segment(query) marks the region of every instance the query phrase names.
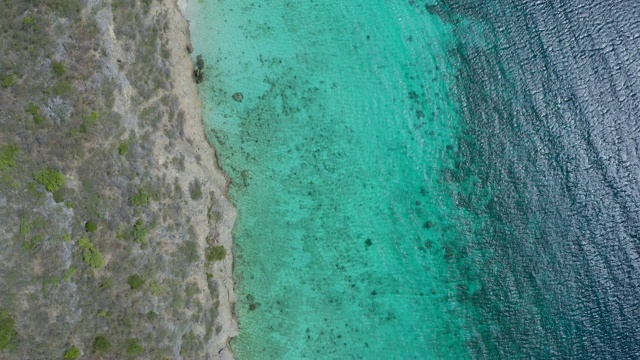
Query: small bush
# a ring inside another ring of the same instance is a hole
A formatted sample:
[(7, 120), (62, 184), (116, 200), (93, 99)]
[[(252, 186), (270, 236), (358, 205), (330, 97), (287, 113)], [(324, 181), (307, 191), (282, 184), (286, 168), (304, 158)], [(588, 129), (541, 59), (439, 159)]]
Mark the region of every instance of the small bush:
[(165, 292), (165, 290), (164, 286), (163, 286), (157, 282), (156, 283), (155, 281), (151, 283), (149, 288), (152, 295), (156, 296), (160, 295)]
[(197, 242), (192, 240), (187, 240), (181, 247), (181, 251), (182, 253), (185, 257), (188, 263), (193, 263), (199, 260), (200, 259), (200, 255), (198, 250), (198, 246)]
[(144, 348), (138, 339), (130, 339), (127, 343), (127, 348), (126, 353), (131, 356), (138, 356), (143, 354), (145, 349)]
[(39, 247), (44, 240), (44, 235), (37, 235), (29, 241), (23, 243), (23, 248), (28, 251), (32, 251)]
[(87, 119), (81, 124), (80, 129), (79, 129), (81, 133), (86, 134), (93, 128), (100, 118), (100, 114), (96, 111), (93, 111)]
[(65, 353), (64, 358), (66, 360), (76, 360), (80, 358), (81, 354), (81, 352), (79, 348), (78, 348), (74, 345)]
[(192, 332), (182, 335), (182, 346), (180, 350), (180, 354), (185, 357), (194, 356), (198, 354), (204, 349), (203, 344), (199, 337)]
[(41, 114), (41, 110), (37, 105), (33, 103), (29, 103), (27, 107), (27, 112), (33, 116), (34, 122), (38, 125), (42, 124), (44, 122), (44, 118)]
[(138, 220), (134, 226), (134, 228), (132, 234), (133, 239), (141, 245), (147, 244), (148, 242), (148, 235), (150, 232), (150, 227), (145, 226), (145, 224), (141, 221), (143, 220)]
[(143, 277), (137, 274), (135, 274), (130, 276), (129, 275), (128, 282), (129, 285), (132, 290), (136, 290), (141, 289), (145, 282)]
[(134, 206), (142, 206), (146, 205), (150, 202), (151, 198), (151, 194), (143, 190), (140, 190), (131, 200), (131, 204)]
[(189, 298), (190, 298), (197, 294), (200, 290), (197, 284), (190, 284), (186, 286), (185, 293), (188, 299)]
[(99, 285), (99, 289), (102, 290), (107, 290), (113, 288), (115, 285), (115, 280), (114, 280), (111, 278), (107, 278)]
[(10, 87), (16, 84), (16, 80), (14, 75), (7, 75), (0, 77), (0, 85), (5, 89)]
[(65, 281), (69, 281), (77, 272), (77, 269), (74, 267), (70, 267), (65, 273), (64, 279)]
[(143, 8), (145, 14), (147, 14), (149, 12), (152, 1), (153, 0), (142, 0)]
[(79, 246), (82, 250), (83, 259), (86, 264), (94, 268), (99, 269), (103, 268), (106, 264), (103, 254), (90, 243), (88, 237), (83, 237), (79, 242)]
[(52, 194), (55, 202), (58, 203), (63, 203), (65, 200), (65, 194), (66, 192), (64, 188), (62, 188), (55, 191)]
[(97, 231), (98, 227), (96, 222), (92, 220), (90, 220), (86, 222), (85, 227), (86, 232), (90, 232), (91, 233)]
[(220, 245), (214, 245), (216, 246), (211, 246), (206, 249), (206, 259), (211, 262), (214, 261), (219, 261), (224, 260), (227, 254), (226, 249), (224, 246)]
[(17, 146), (13, 145), (7, 145), (0, 147), (0, 172), (10, 168), (12, 168), (16, 165), (16, 161), (19, 150)]
[(15, 345), (18, 333), (15, 328), (15, 321), (10, 315), (8, 311), (4, 309), (0, 309), (0, 350), (3, 350), (10, 346)]
[(190, 195), (192, 200), (196, 201), (202, 199), (203, 195), (200, 182), (199, 179), (196, 178), (194, 181), (189, 184), (189, 189)]
[(125, 156), (127, 153), (129, 149), (129, 144), (125, 142), (125, 143), (120, 144), (119, 148), (118, 146), (118, 151), (121, 156)]
[(48, 5), (60, 15), (68, 18), (72, 20), (76, 19), (80, 15), (83, 5), (81, 0), (50, 0)]
[(34, 17), (30, 17), (26, 16), (23, 18), (22, 25), (23, 30), (31, 27), (35, 27), (36, 23), (36, 19)]
[(33, 230), (33, 226), (29, 217), (25, 217), (21, 219), (21, 221), (19, 229), (19, 233), (22, 238), (25, 239), (30, 235)]
[(57, 191), (61, 187), (63, 187), (66, 183), (66, 177), (58, 170), (47, 168), (34, 173), (34, 180), (35, 180), (42, 185), (44, 185), (47, 190), (51, 192)]
[(67, 68), (64, 62), (58, 62), (54, 61), (52, 64), (52, 70), (54, 74), (55, 75), (59, 77), (63, 76), (66, 74), (67, 70)]
[(58, 80), (54, 85), (52, 89), (52, 91), (53, 95), (57, 97), (58, 96), (64, 95), (71, 91), (72, 87), (72, 85), (70, 81), (66, 80)]
[(111, 348), (111, 344), (107, 337), (104, 335), (97, 335), (93, 342), (93, 351), (96, 352), (106, 352)]

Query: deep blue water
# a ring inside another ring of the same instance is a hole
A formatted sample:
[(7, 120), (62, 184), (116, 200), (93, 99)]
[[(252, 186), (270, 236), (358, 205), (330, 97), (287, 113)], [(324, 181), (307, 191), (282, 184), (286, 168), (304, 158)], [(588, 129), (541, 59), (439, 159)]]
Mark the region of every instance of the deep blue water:
[[(446, 1), (448, 7), (433, 8), (456, 27), (461, 44), (457, 55), (464, 65), (458, 81), (459, 93), (467, 128), (464, 144), (459, 151), (462, 174), (474, 174), (482, 179), (483, 189), (491, 189), (494, 198), (485, 206), (475, 208), (473, 196), (466, 201), (473, 210), (490, 217), (484, 232), (476, 240), (492, 250), (494, 256), (484, 259), (481, 290), (477, 294), (477, 303), (492, 327), (473, 348), (477, 357), (577, 358), (640, 358), (640, 211), (640, 117), (638, 96), (640, 83), (640, 1), (544, 1)], [(474, 18), (471, 22), (459, 23), (460, 18)]]

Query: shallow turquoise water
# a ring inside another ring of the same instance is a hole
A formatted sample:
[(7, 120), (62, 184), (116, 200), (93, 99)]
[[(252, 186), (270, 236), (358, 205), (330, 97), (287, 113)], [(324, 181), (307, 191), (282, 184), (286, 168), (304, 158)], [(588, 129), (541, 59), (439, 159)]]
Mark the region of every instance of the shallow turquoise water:
[[(193, 3), (190, 8), (194, 45), (207, 61), (206, 82), (201, 86), (209, 135), (220, 152), (222, 166), (233, 179), (231, 194), (240, 214), (235, 230), (236, 277), (240, 334), (232, 346), (239, 359), (264, 358), (383, 358), (468, 357), (468, 344), (477, 334), (474, 306), (463, 299), (477, 288), (472, 266), (465, 265), (470, 249), (465, 243), (481, 221), (458, 206), (453, 196), (474, 181), (446, 181), (446, 175), (455, 172), (455, 155), (463, 127), (451, 89), (458, 71), (449, 53), (457, 44), (450, 27), (436, 16), (405, 3), (394, 4), (384, 1), (354, 1), (292, 2), (283, 0), (266, 3), (246, 1)], [(233, 101), (234, 92), (243, 92), (243, 102)]]
[[(637, 115), (640, 91), (637, 53), (640, 49), (640, 3), (630, 1), (520, 0), (372, 1), (199, 1), (189, 8), (196, 53), (205, 54), (207, 80), (201, 86), (209, 137), (219, 150), (222, 165), (234, 180), (230, 192), (240, 214), (235, 230), (236, 277), (240, 336), (232, 344), (238, 359), (361, 358), (369, 359), (454, 358), (555, 358), (640, 359), (640, 305), (640, 189), (640, 139)], [(232, 100), (235, 92), (243, 92), (243, 102)]]

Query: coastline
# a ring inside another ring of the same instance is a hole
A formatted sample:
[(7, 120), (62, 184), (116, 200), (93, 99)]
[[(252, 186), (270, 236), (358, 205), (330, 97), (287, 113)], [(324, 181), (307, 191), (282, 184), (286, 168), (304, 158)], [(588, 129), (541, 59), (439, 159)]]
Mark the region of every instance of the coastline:
[[(218, 315), (216, 321), (216, 334), (206, 348), (219, 359), (233, 359), (230, 342), (238, 333), (238, 323), (234, 309), (236, 301), (233, 277), (232, 231), (237, 214), (230, 200), (228, 189), (230, 181), (226, 174), (220, 169), (216, 151), (206, 136), (203, 119), (202, 106), (196, 84), (191, 75), (194, 69), (193, 61), (187, 50), (191, 45), (189, 26), (185, 14), (186, 0), (168, 0), (165, 4), (171, 28), (166, 35), (172, 54), (172, 74), (173, 92), (180, 98), (180, 107), (185, 113), (184, 131), (186, 138), (191, 140), (191, 144), (186, 142), (173, 149), (186, 155), (186, 171), (176, 175), (184, 177), (182, 181), (186, 187), (194, 175), (202, 179), (202, 192), (210, 195), (205, 208), (201, 207), (189, 209), (193, 224), (198, 232), (198, 243), (204, 251), (208, 236), (213, 235), (218, 245), (223, 245), (227, 250), (227, 257), (222, 261), (216, 262), (209, 271), (213, 274), (213, 280), (222, 291), (218, 291)], [(158, 143), (156, 148), (163, 148), (166, 144)], [(218, 216), (209, 217), (209, 213), (214, 213)], [(158, 159), (160, 163), (167, 160)], [(206, 283), (207, 279), (200, 279)]]

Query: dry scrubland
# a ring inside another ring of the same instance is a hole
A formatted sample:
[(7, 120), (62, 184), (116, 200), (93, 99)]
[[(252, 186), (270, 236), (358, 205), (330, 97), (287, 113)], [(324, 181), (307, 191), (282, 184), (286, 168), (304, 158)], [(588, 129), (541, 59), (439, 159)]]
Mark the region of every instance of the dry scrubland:
[(0, 157), (0, 359), (90, 358), (119, 359), (133, 357), (161, 359), (181, 356), (192, 359), (230, 356), (226, 343), (236, 330), (230, 314), (233, 300), (228, 243), (220, 240), (229, 234), (234, 214), (224, 194), (225, 180), (212, 163), (214, 156), (203, 137), (195, 93), (191, 69), (181, 22), (174, 1), (142, 0), (17, 0), (0, 2)]

